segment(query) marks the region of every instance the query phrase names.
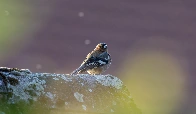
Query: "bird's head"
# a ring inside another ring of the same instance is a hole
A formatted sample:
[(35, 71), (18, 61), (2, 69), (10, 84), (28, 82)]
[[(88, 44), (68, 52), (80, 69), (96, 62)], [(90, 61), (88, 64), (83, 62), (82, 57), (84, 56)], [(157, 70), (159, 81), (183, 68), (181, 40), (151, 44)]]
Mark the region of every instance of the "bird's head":
[(107, 44), (105, 43), (100, 43), (96, 46), (95, 50), (96, 50), (103, 51), (101, 52), (107, 51)]

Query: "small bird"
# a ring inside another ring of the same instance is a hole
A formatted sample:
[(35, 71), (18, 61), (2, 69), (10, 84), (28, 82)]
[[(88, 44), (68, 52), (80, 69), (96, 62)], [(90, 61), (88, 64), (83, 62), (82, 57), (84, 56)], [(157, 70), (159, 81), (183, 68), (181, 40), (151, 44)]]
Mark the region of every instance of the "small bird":
[(88, 72), (88, 73), (93, 75), (100, 74), (104, 72), (110, 67), (112, 59), (111, 58), (110, 54), (108, 53), (107, 44), (105, 43), (99, 43), (92, 52), (88, 54), (86, 58), (80, 66), (80, 67), (73, 71), (70, 75), (74, 75), (80, 73)]

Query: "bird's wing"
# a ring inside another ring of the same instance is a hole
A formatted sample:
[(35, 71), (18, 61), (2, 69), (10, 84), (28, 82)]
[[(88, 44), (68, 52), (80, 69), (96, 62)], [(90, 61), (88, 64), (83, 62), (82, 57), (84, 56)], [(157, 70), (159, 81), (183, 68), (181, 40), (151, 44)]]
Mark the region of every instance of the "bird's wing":
[(92, 51), (92, 52), (88, 54), (86, 58), (82, 63), (79, 68), (78, 68), (71, 73), (72, 76), (74, 74), (86, 72), (87, 70), (92, 69), (96, 67), (100, 67), (104, 65), (109, 63), (111, 60), (110, 55), (106, 52), (101, 53), (94, 51)]
[(90, 63), (93, 63), (95, 59), (95, 57), (93, 56), (89, 57), (87, 56), (86, 58), (80, 66), (80, 67), (75, 70), (71, 73), (71, 75), (79, 73), (82, 73), (88, 70), (89, 69), (93, 68), (93, 65)]
[(71, 73), (72, 74), (81, 73), (85, 72), (90, 69), (92, 69), (96, 67), (100, 67), (106, 64), (108, 64), (109, 60), (106, 59), (101, 57), (97, 57), (91, 56), (91, 57), (85, 60), (81, 65), (81, 66)]
[(104, 59), (106, 58), (96, 57), (92, 57), (88, 59), (84, 64), (90, 68), (88, 69), (91, 69), (95, 67), (99, 67), (104, 65), (108, 63), (108, 60)]
[[(98, 64), (99, 66), (99, 62), (97, 61), (109, 62), (106, 60), (110, 60), (107, 58), (110, 58), (110, 56), (107, 52), (99, 53), (93, 52), (95, 53), (92, 52), (88, 54), (86, 58), (81, 65), (81, 66), (87, 64), (85, 65), (90, 65), (94, 63)], [(101, 62), (100, 65), (102, 65)]]
[(72, 75), (79, 73), (85, 72), (86, 70), (86, 62), (89, 61), (93, 61), (95, 54), (94, 53), (96, 52), (93, 51), (87, 55), (85, 59), (80, 66), (80, 67), (73, 71), (71, 74)]

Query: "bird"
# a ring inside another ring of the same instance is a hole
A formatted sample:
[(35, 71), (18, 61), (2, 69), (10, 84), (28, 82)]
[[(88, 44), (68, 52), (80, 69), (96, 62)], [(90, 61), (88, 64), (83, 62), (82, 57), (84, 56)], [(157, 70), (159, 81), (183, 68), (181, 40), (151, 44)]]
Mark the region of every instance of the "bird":
[(112, 60), (110, 54), (108, 52), (108, 47), (106, 43), (99, 43), (92, 52), (87, 55), (85, 60), (84, 60), (80, 66), (80, 67), (73, 71), (70, 75), (74, 75), (86, 72), (90, 74), (91, 75), (96, 75), (100, 74), (104, 72), (110, 67)]

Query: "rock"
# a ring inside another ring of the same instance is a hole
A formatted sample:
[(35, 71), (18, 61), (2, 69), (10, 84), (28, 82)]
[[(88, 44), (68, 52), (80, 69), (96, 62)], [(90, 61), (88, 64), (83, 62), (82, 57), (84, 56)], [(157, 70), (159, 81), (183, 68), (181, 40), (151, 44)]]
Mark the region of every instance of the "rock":
[(24, 114), (35, 113), (39, 114), (50, 113), (70, 114), (87, 113), (107, 113), (141, 114), (140, 110), (136, 106), (129, 92), (121, 80), (114, 76), (110, 75), (94, 75), (82, 74), (71, 76), (68, 74), (61, 74), (39, 73), (33, 73), (26, 69), (21, 69), (0, 67), (0, 72), (0, 107), (0, 111), (6, 114), (10, 114), (14, 112), (14, 114)]

